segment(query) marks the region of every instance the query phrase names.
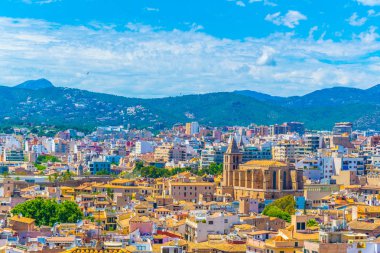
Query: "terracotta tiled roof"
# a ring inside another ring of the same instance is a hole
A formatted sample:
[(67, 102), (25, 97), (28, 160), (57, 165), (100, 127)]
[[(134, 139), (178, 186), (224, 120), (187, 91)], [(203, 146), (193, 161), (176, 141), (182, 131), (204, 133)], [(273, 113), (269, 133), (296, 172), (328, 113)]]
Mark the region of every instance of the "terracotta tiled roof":
[(348, 224), (351, 229), (361, 230), (372, 231), (380, 228), (380, 224), (371, 223), (359, 221), (352, 221), (349, 223)]
[(36, 220), (34, 219), (25, 217), (21, 217), (21, 216), (16, 215), (10, 218), (11, 222), (12, 221), (24, 223), (29, 224), (33, 223)]

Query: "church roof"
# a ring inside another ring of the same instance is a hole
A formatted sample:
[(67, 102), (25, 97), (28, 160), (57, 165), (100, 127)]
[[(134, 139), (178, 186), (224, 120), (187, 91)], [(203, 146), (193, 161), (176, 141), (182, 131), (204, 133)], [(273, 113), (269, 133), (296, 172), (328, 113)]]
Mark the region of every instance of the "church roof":
[(240, 151), (237, 145), (235, 138), (231, 136), (228, 147), (226, 153), (229, 154), (235, 154), (240, 153)]
[(272, 160), (252, 160), (242, 164), (245, 165), (255, 166), (268, 167), (278, 167), (287, 166), (287, 164), (283, 162)]

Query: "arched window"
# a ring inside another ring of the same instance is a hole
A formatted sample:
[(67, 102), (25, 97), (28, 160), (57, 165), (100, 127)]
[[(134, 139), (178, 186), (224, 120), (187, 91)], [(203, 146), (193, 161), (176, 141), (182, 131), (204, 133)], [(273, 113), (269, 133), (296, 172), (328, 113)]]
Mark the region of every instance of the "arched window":
[(276, 171), (273, 171), (272, 179), (273, 189), (277, 189), (277, 175)]

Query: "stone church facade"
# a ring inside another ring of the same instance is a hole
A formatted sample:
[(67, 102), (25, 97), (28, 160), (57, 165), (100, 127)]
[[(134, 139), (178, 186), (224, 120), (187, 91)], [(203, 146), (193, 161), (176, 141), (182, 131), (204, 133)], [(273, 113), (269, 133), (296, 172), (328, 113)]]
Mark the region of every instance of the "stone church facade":
[(286, 163), (272, 160), (253, 160), (246, 163), (242, 164), (242, 156), (236, 142), (233, 137), (224, 156), (223, 180), (218, 192), (220, 194), (230, 194), (234, 199), (249, 198), (264, 200), (265, 199), (276, 199), (288, 195), (303, 196), (303, 174), (301, 170), (296, 170), (292, 168)]

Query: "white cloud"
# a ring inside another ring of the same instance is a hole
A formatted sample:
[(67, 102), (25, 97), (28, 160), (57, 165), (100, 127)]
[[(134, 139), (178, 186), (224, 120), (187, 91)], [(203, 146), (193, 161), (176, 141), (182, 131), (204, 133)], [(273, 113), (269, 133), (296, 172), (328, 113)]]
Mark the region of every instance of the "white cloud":
[(144, 9), (149, 12), (159, 12), (160, 11), (159, 8), (147, 7)]
[(263, 2), (264, 5), (269, 6), (273, 6), (271, 7), (277, 6), (277, 4), (268, 0), (249, 0), (249, 3)]
[(60, 0), (22, 0), (23, 3), (30, 4), (39, 4), (41, 5), (46, 4), (50, 4), (52, 3), (62, 1)]
[(256, 60), (257, 65), (266, 66), (275, 66), (276, 64), (276, 62), (274, 56), (275, 52), (274, 48), (265, 46), (262, 49), (262, 51), (260, 57)]
[(365, 24), (367, 20), (367, 18), (365, 17), (361, 17), (361, 19), (355, 11), (350, 17), (348, 20), (347, 18), (347, 20), (351, 26), (361, 26)]
[(199, 31), (204, 29), (205, 28), (201, 25), (196, 23), (192, 23), (190, 26), (190, 31), (194, 32)]
[(278, 5), (274, 2), (272, 2), (268, 0), (264, 0), (264, 5), (269, 6), (271, 6), (274, 7)]
[(293, 28), (298, 25), (301, 20), (307, 20), (307, 17), (301, 13), (297, 11), (291, 10), (289, 10), (285, 15), (281, 16), (281, 12), (277, 12), (272, 14), (267, 14), (265, 18), (266, 21), (270, 21), (276, 25), (281, 26), (279, 25), (290, 27), (288, 28)]
[(314, 33), (318, 30), (318, 26), (314, 26), (309, 30), (308, 39), (314, 39)]
[(380, 6), (380, 0), (357, 0), (358, 3), (363, 5), (370, 6)]
[(376, 33), (377, 27), (373, 26), (371, 26), (368, 31), (360, 33), (358, 36), (360, 39), (362, 41), (366, 43), (372, 43), (378, 39), (380, 37), (378, 33)]
[(236, 1), (236, 5), (240, 6), (241, 7), (245, 7), (246, 6), (244, 2), (242, 1)]
[(355, 36), (353, 40), (337, 42), (329, 40), (302, 39), (294, 37), (292, 33), (276, 34), (263, 38), (248, 38), (244, 40), (221, 39), (190, 29), (186, 31), (175, 30), (164, 31), (141, 24), (128, 23), (125, 31), (115, 30), (111, 26), (106, 28), (89, 26), (68, 26), (31, 19), (0, 18), (0, 83), (13, 85), (28, 79), (47, 78), (57, 85), (128, 96), (151, 97), (243, 89), (250, 89), (278, 95), (297, 95), (328, 86), (347, 85), (355, 87), (365, 87), (379, 82), (378, 73), (380, 66), (380, 58), (370, 57), (374, 52), (380, 51), (380, 45), (375, 27)]
[(371, 9), (366, 13), (368, 13), (368, 17), (376, 17), (380, 16), (380, 12), (376, 12), (375, 10)]
[(151, 28), (153, 27), (139, 23), (135, 23), (129, 22), (128, 24), (127, 22), (126, 28), (127, 28), (132, 31), (137, 32), (144, 33), (149, 32), (153, 29)]

